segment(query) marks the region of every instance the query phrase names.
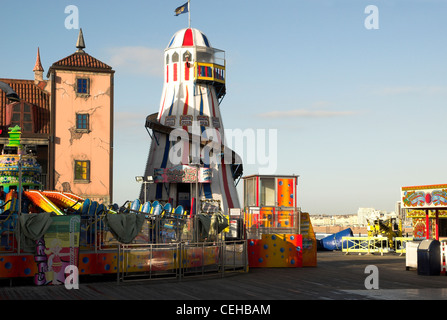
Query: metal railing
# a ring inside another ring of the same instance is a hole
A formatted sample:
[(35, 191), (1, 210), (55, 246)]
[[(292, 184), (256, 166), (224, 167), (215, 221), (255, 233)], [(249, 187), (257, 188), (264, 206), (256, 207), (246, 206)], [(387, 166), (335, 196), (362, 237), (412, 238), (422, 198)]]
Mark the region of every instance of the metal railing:
[(287, 207), (248, 207), (244, 214), (244, 219), (247, 232), (247, 237), (250, 239), (254, 239), (258, 238), (263, 234), (274, 234), (278, 233), (285, 234), (295, 234), (293, 233), (301, 234), (301, 212), (299, 208)]
[(196, 243), (182, 242), (167, 244), (136, 244), (128, 245), (120, 244), (118, 247), (118, 259), (117, 282), (136, 280), (173, 279), (180, 280), (185, 277), (211, 275), (219, 274), (223, 277), (227, 272), (247, 272), (248, 270), (246, 243), (243, 239), (242, 241), (224, 241), (215, 243), (207, 242), (200, 242)]
[[(94, 215), (90, 216), (81, 216), (79, 240), (80, 252), (112, 252), (117, 253), (117, 282), (135, 279), (160, 279), (171, 278), (180, 279), (184, 277), (218, 274), (222, 276), (229, 272), (247, 272), (248, 262), (245, 240), (224, 241), (221, 233), (214, 242), (204, 241), (197, 241), (203, 237), (198, 230), (199, 223), (198, 218), (178, 219), (146, 216), (141, 231), (130, 244), (124, 244), (119, 242), (105, 220), (105, 215)], [(24, 253), (16, 243), (17, 215), (12, 214), (0, 220), (0, 227), (9, 229), (1, 233), (0, 253), (16, 254)]]
[[(199, 242), (203, 237), (199, 232), (199, 227), (200, 223), (198, 217), (190, 218), (180, 218), (156, 216), (147, 215), (144, 220), (141, 230), (131, 243), (135, 245), (156, 244), (167, 244), (179, 242)], [(81, 251), (92, 251), (96, 252), (100, 251), (115, 250), (120, 243), (116, 238), (107, 223), (105, 214), (81, 216), (79, 240), (79, 247)], [(0, 218), (0, 252), (17, 253), (19, 249), (17, 229), (18, 225), (18, 215), (15, 213), (4, 213)], [(222, 233), (215, 240), (223, 240)]]
[(195, 69), (196, 79), (203, 80), (220, 82), (221, 83), (225, 83), (225, 66), (217, 64), (212, 63), (196, 62), (195, 65)]
[(381, 253), (382, 256), (384, 252), (389, 252), (388, 241), (388, 237), (342, 237), (342, 252), (345, 252), (346, 254), (353, 253), (364, 253), (368, 254), (377, 253)]
[(17, 214), (10, 213), (0, 216), (0, 253), (15, 253), (17, 250), (17, 245), (16, 234), (15, 230), (17, 225), (18, 218)]
[(345, 252), (346, 254), (353, 253), (364, 253), (368, 254), (375, 253), (381, 253), (382, 256), (383, 253), (392, 252), (398, 253), (402, 255), (406, 253), (406, 242), (413, 241), (413, 237), (397, 237), (393, 238), (393, 246), (391, 249), (390, 246), (389, 239), (386, 237), (342, 237), (342, 252)]
[[(138, 245), (153, 244), (157, 243), (161, 244), (192, 240), (194, 231), (194, 223), (193, 219), (164, 218), (157, 216), (151, 216), (149, 215), (145, 217), (141, 230), (132, 242), (133, 245)], [(93, 216), (81, 216), (81, 223), (80, 246), (82, 249), (98, 251), (103, 250), (115, 250), (120, 243), (112, 233), (105, 220), (105, 215), (97, 215)]]
[(402, 255), (406, 253), (406, 243), (409, 242), (413, 241), (413, 237), (395, 237), (394, 240), (394, 249), (396, 253), (400, 253), (400, 255)]

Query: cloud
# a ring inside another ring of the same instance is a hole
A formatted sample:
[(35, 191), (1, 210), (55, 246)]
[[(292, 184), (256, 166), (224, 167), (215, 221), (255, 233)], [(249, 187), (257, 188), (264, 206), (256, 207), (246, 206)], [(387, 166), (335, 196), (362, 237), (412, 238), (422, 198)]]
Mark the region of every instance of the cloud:
[(268, 118), (294, 118), (298, 117), (305, 118), (328, 118), (333, 117), (348, 116), (356, 114), (355, 112), (345, 111), (335, 111), (313, 110), (311, 111), (303, 109), (296, 109), (294, 110), (278, 111), (274, 111), (258, 114), (259, 117)]
[(156, 76), (163, 76), (163, 50), (140, 46), (127, 46), (125, 47), (115, 47), (107, 49), (107, 51), (110, 55), (109, 62), (114, 68), (116, 70), (122, 73), (137, 75)]

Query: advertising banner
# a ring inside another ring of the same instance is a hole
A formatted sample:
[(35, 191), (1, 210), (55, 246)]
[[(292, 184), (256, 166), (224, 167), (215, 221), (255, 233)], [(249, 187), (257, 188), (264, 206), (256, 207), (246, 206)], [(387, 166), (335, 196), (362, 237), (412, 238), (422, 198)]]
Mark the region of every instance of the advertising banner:
[(171, 168), (158, 168), (154, 169), (154, 183), (193, 183), (197, 182), (202, 183), (211, 183), (211, 168), (198, 168), (186, 165), (179, 165)]

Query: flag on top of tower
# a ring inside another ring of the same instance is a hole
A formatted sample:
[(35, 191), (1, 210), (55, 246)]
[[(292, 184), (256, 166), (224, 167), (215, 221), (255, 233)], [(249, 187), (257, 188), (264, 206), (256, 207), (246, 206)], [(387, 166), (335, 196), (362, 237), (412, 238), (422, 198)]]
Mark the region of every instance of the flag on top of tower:
[(175, 16), (177, 16), (181, 14), (189, 12), (189, 0), (188, 2), (179, 7), (178, 6), (175, 10), (175, 14), (176, 12)]

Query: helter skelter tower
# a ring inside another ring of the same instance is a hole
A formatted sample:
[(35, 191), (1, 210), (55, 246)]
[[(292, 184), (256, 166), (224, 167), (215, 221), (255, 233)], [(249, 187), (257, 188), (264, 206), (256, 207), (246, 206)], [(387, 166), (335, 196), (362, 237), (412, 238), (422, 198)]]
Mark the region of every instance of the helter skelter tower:
[(145, 171), (145, 177), (152, 176), (155, 184), (143, 184), (140, 196), (141, 200), (169, 202), (174, 206), (181, 205), (192, 213), (199, 212), (205, 207), (218, 208), (224, 213), (228, 213), (230, 208), (240, 208), (236, 185), (242, 174), (242, 164), (237, 155), (225, 146), (224, 127), (219, 105), (226, 93), (225, 78), (225, 52), (212, 47), (206, 35), (194, 28), (186, 28), (175, 33), (164, 53), (164, 84), (158, 113), (151, 114), (146, 119), (146, 128), (152, 139)]

